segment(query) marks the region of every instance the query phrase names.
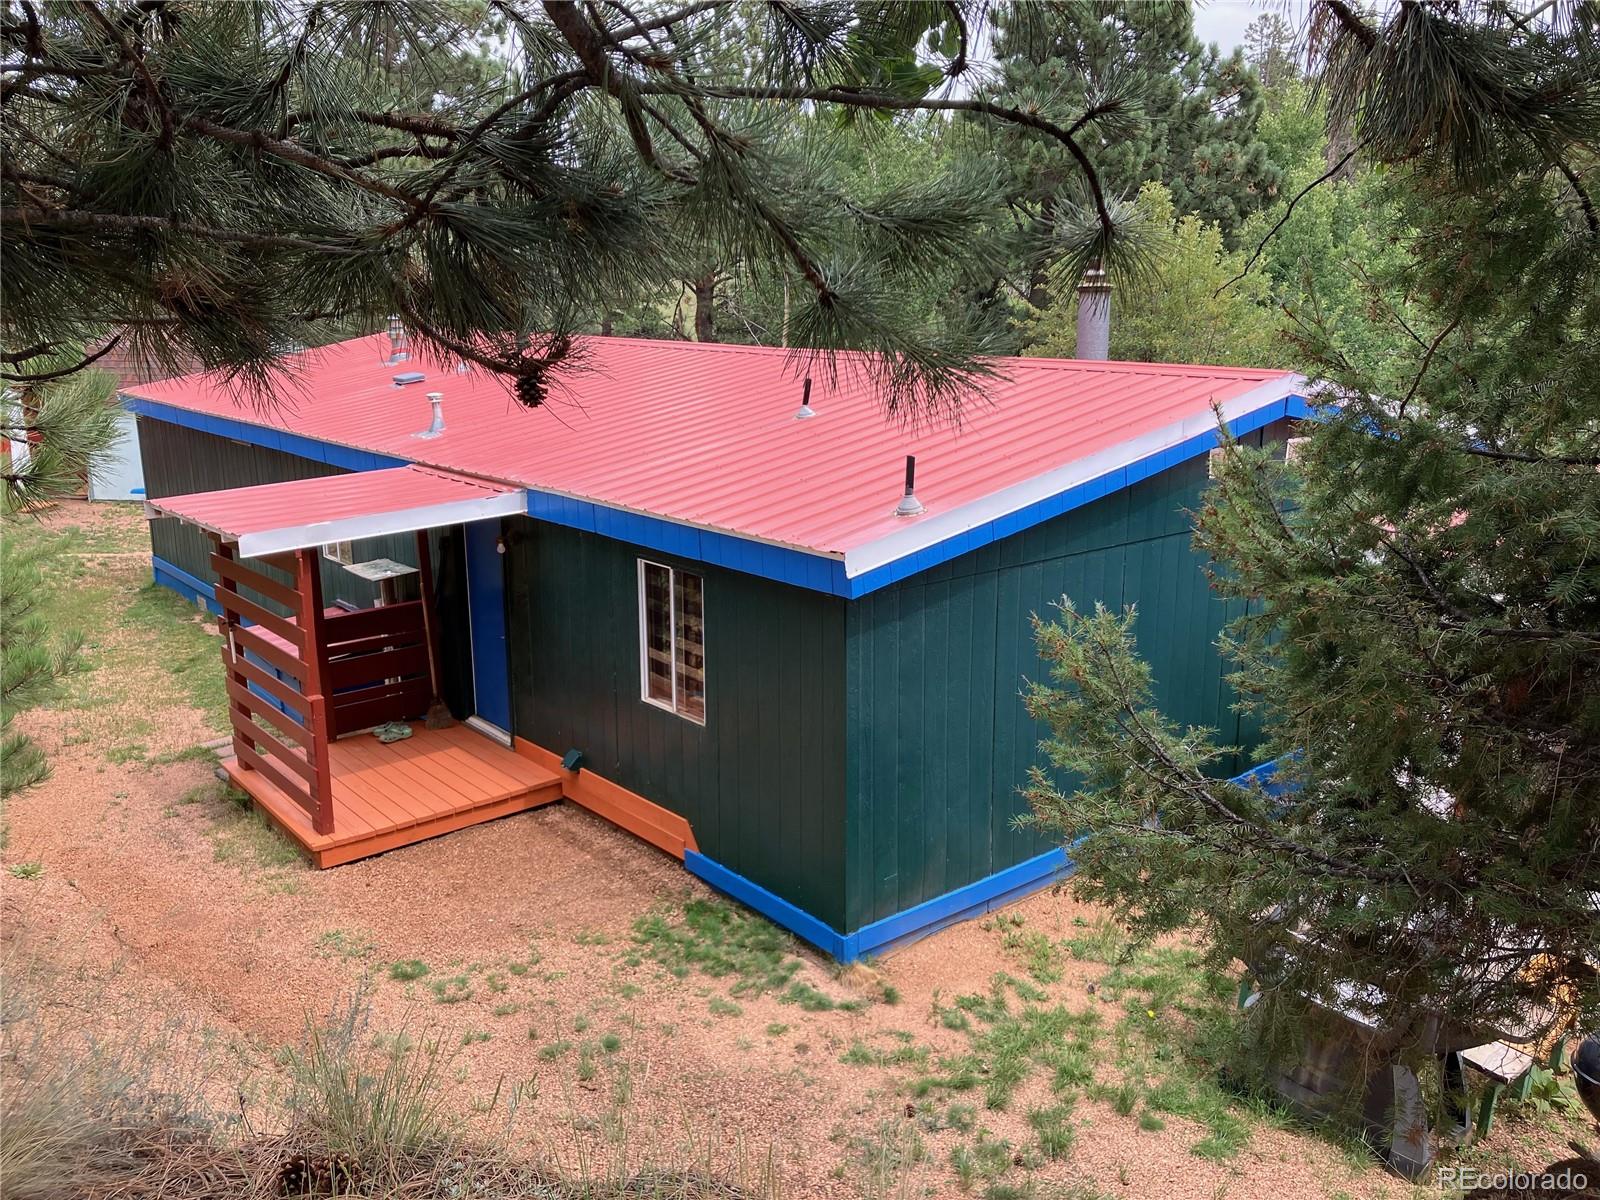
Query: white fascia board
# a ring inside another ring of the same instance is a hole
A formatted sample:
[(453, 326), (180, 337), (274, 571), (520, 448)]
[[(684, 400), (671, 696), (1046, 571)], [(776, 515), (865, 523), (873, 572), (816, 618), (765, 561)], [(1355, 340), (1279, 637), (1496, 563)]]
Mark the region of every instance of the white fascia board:
[[(909, 520), (906, 528), (849, 550), (845, 554), (845, 576), (852, 578), (911, 555), (1145, 459), (1217, 427), (1215, 415), (1209, 410), (1121, 443), (949, 511)], [(1230, 422), (1305, 390), (1305, 377), (1288, 373), (1258, 386), (1222, 404), (1223, 418)]]
[(294, 526), (288, 526), (241, 535), (238, 540), (238, 553), (244, 557), (256, 557), (319, 546), (333, 542), (363, 539), (526, 513), (526, 492), (518, 489), (475, 498)]

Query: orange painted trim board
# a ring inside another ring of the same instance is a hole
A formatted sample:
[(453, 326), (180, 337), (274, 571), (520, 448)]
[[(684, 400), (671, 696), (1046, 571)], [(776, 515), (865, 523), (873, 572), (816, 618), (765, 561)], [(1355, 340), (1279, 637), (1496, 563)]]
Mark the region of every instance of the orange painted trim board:
[(523, 738), (514, 738), (514, 749), (562, 778), (564, 797), (680, 859), (684, 858), (686, 850), (699, 851), (690, 825), (685, 818), (586, 769), (568, 771), (562, 768), (560, 756)]

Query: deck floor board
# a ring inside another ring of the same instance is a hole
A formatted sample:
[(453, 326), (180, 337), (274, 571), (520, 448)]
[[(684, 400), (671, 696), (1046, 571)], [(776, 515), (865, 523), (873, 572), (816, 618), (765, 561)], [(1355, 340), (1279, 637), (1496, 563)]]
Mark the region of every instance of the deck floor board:
[(461, 725), (433, 731), (416, 724), (410, 738), (384, 745), (366, 733), (334, 741), (329, 748), (335, 830), (330, 834), (316, 833), (306, 810), (260, 774), (231, 760), (225, 764), (228, 774), (283, 832), (303, 848), (317, 867), (337, 865), (560, 799), (563, 785), (559, 774)]

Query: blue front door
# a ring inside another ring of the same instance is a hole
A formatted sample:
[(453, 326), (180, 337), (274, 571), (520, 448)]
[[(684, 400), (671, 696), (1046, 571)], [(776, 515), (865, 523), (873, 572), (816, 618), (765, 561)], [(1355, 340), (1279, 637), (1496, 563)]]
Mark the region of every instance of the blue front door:
[(500, 550), (501, 524), (498, 520), (472, 523), (465, 526), (468, 593), (476, 716), (507, 733), (511, 728), (504, 583), (504, 557)]

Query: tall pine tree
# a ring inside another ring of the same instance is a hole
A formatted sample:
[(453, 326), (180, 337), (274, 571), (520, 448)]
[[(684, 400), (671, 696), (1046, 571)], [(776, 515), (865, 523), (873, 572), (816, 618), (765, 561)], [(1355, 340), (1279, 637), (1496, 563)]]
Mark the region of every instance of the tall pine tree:
[(1590, 1028), (1600, 1015), (1594, 960), (1600, 932), (1600, 470), (1600, 221), (1585, 185), (1600, 128), (1600, 62), (1589, 26), (1559, 5), (1553, 21), (1524, 21), (1493, 5), (1466, 11), (1402, 1), (1369, 18), (1331, 0), (1317, 7), (1314, 30), (1332, 118), (1379, 164), (1403, 240), (1397, 260), (1365, 264), (1364, 337), (1333, 330), (1315, 309), (1300, 314), (1300, 355), (1327, 408), (1294, 461), (1232, 445), (1198, 519), (1197, 546), (1215, 562), (1214, 586), (1249, 610), (1224, 636), (1239, 693), (1264, 724), (1283, 795), (1217, 780), (1226, 752), (1210, 731), (1178, 728), (1151, 706), (1149, 668), (1137, 655), (1138, 613), (1064, 611), (1038, 631), (1053, 679), (1030, 690), (1030, 710), (1050, 726), (1049, 763), (1029, 792), (1038, 821), (1064, 835), (1088, 834), (1074, 852), (1084, 893), (1112, 904), (1142, 934), (1198, 925), (1219, 960), (1254, 964), (1272, 1009), (1302, 1013), (1314, 1002), (1353, 1010), (1383, 1032), (1377, 1049), (1398, 1056), (1430, 1046), (1436, 1031), (1515, 1028), (1535, 1006), (1561, 996)]

